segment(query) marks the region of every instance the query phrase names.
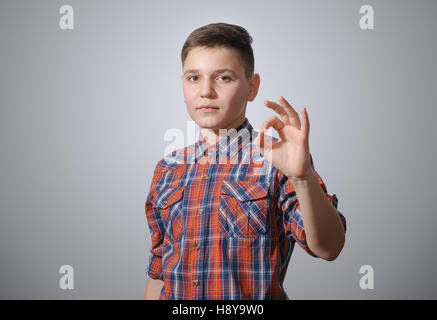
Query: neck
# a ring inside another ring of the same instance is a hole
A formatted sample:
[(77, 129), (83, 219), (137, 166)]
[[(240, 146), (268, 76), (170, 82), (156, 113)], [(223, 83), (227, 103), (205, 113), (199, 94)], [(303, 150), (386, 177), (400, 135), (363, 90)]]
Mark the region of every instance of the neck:
[(244, 122), (245, 118), (245, 114), (243, 113), (242, 115), (230, 124), (224, 128), (216, 129), (204, 128), (200, 128), (200, 133), (202, 138), (203, 138), (210, 144), (214, 144), (216, 143), (225, 136), (227, 135), (227, 131), (230, 129), (234, 129), (238, 127)]

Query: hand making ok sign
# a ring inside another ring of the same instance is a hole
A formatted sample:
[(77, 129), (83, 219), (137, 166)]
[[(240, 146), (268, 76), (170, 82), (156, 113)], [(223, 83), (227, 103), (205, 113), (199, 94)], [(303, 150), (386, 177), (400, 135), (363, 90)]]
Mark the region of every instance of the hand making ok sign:
[[(306, 108), (302, 108), (301, 112), (302, 116), (302, 122), (299, 118), (299, 115), (285, 99), (281, 95), (279, 98), (280, 105), (274, 102), (266, 100), (264, 104), (280, 115), (280, 120), (277, 116), (273, 116), (262, 124), (260, 132), (254, 142), (259, 149), (261, 154), (275, 167), (291, 179), (298, 180), (304, 180), (312, 173), (309, 149), (309, 120)], [(265, 143), (264, 137), (265, 131), (270, 127), (272, 127), (278, 132), (279, 140), (273, 143)]]

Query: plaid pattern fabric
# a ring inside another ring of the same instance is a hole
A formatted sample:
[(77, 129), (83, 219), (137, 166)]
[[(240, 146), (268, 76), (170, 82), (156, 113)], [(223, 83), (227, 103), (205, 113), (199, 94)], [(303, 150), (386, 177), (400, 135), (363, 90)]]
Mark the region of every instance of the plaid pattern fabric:
[[(231, 131), (216, 144), (210, 144), (202, 138), (192, 145), (169, 154), (157, 163), (145, 206), (146, 215), (152, 240), (152, 244), (147, 274), (150, 278), (163, 280), (164, 284), (159, 299), (289, 299), (283, 287), (283, 282), (293, 249), (296, 242), (310, 255), (316, 256), (307, 246), (305, 232), (298, 200), (289, 178), (274, 167), (255, 150), (254, 140), (257, 134), (246, 118), (241, 126)], [(337, 209), (338, 200), (335, 194), (329, 195), (321, 177), (317, 174), (321, 187)], [(346, 231), (345, 217), (337, 210), (341, 218)]]

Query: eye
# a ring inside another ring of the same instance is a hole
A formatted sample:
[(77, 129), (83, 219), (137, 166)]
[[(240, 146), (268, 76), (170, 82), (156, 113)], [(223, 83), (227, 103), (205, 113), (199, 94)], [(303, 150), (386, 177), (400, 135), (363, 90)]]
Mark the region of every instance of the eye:
[(221, 78), (225, 81), (230, 81), (231, 79), (231, 77), (227, 76), (223, 75), (225, 76), (220, 76), (217, 78)]
[[(193, 75), (189, 76), (187, 78), (188, 81), (196, 81), (198, 77)], [(193, 79), (194, 78), (196, 79)]]

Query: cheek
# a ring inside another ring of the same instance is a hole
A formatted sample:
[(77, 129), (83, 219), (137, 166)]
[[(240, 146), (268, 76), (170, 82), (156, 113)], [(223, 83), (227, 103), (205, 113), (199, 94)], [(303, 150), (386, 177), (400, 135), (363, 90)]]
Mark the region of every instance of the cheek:
[(185, 86), (183, 86), (183, 90), (184, 100), (186, 103), (191, 104), (194, 102), (194, 98), (196, 93), (193, 87)]
[(222, 97), (228, 101), (232, 106), (238, 106), (245, 102), (247, 99), (246, 100), (247, 94), (247, 89), (244, 87), (240, 86), (236, 86), (231, 88), (227, 88), (227, 90), (223, 90), (222, 95)]

